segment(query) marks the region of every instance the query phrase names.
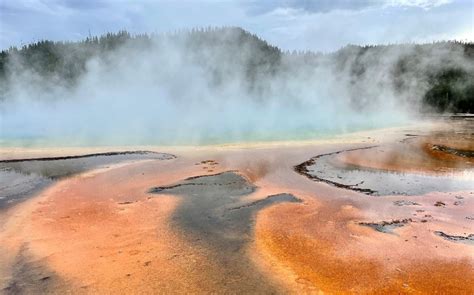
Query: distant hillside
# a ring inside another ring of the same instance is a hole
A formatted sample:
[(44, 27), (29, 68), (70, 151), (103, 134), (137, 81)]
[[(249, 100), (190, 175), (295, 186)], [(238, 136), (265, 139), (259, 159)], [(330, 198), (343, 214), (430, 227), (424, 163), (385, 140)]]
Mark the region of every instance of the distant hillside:
[[(88, 71), (99, 64), (102, 78), (119, 66), (121, 70), (128, 62), (131, 70), (143, 68), (149, 59), (153, 69), (145, 75), (156, 75), (156, 80), (166, 84), (166, 91), (178, 99), (185, 96), (182, 83), (173, 84), (174, 79), (186, 80), (195, 77), (202, 78), (208, 87), (207, 91), (227, 93), (234, 87), (243, 93), (245, 98), (264, 102), (280, 96), (290, 99), (309, 92), (316, 97), (320, 94), (329, 99), (336, 95), (348, 96), (344, 101), (356, 109), (388, 107), (384, 102), (387, 97), (396, 96), (400, 104), (412, 105), (422, 111), (474, 113), (474, 43), (444, 42), (418, 45), (412, 44), (373, 46), (347, 46), (333, 53), (327, 54), (308, 52), (284, 52), (245, 30), (231, 27), (227, 28), (192, 30), (168, 35), (132, 35), (125, 31), (90, 38), (77, 42), (62, 42), (42, 41), (17, 48), (13, 47), (0, 53), (0, 97), (4, 102), (23, 90), (19, 80), (27, 88), (43, 90), (47, 92), (57, 91), (58, 84), (65, 89), (73, 89), (85, 79), (95, 79), (87, 76)], [(186, 65), (186, 72), (181, 76), (179, 67)], [(196, 96), (205, 94), (196, 92)]]

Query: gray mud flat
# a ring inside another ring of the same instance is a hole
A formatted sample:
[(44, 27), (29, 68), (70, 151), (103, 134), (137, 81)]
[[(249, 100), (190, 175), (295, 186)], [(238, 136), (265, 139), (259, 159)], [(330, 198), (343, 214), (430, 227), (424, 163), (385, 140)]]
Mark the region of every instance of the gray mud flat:
[(474, 245), (474, 234), (470, 234), (465, 236), (447, 234), (441, 231), (435, 231), (434, 234), (446, 240), (454, 242), (458, 242), (467, 244)]
[(431, 149), (435, 150), (451, 154), (459, 157), (470, 158), (474, 158), (474, 151), (467, 150), (457, 149), (442, 145), (432, 145)]
[(301, 164), (295, 166), (295, 170), (299, 173), (313, 180), (327, 183), (334, 186), (359, 192), (364, 194), (376, 196), (393, 195), (422, 195), (431, 192), (448, 192), (455, 191), (474, 190), (474, 182), (449, 176), (437, 176), (412, 173), (402, 173), (366, 168), (362, 168), (350, 165), (343, 165), (337, 161), (336, 157), (340, 154), (347, 152), (364, 149), (372, 149), (378, 147), (373, 146), (362, 148), (338, 151), (331, 153), (316, 156)]
[(214, 252), (214, 260), (219, 268), (213, 278), (228, 291), (232, 293), (237, 290), (242, 293), (275, 293), (277, 289), (273, 283), (268, 281), (253, 265), (246, 253), (246, 247), (253, 238), (252, 232), (254, 221), (254, 216), (257, 211), (272, 204), (284, 202), (302, 202), (292, 195), (284, 193), (270, 196), (261, 200), (246, 203), (241, 201), (242, 197), (253, 193), (257, 188), (245, 178), (234, 172), (230, 171), (214, 175), (193, 177), (169, 186), (152, 188), (149, 192), (155, 194), (169, 194), (178, 195), (183, 198), (181, 203), (174, 215), (173, 219), (174, 225), (182, 231), (196, 247), (203, 247)]
[(175, 158), (175, 155), (146, 151), (124, 151), (70, 156), (21, 159), (0, 160), (0, 210), (11, 206), (25, 199), (56, 181), (55, 180), (96, 168), (127, 161), (142, 160), (146, 159), (167, 160)]
[(57, 287), (64, 284), (63, 280), (46, 266), (45, 265), (42, 260), (36, 260), (27, 254), (28, 250), (27, 244), (24, 244), (21, 249), (15, 260), (12, 271), (12, 276), (8, 279), (4, 281), (0, 280), (0, 294), (54, 294)]
[(407, 200), (396, 200), (398, 201), (394, 201), (393, 204), (397, 206), (420, 206), (420, 204), (419, 203)]
[(371, 228), (379, 232), (393, 234), (395, 229), (402, 227), (413, 221), (410, 219), (403, 219), (401, 220), (384, 221), (378, 222), (360, 222), (359, 225), (366, 226)]

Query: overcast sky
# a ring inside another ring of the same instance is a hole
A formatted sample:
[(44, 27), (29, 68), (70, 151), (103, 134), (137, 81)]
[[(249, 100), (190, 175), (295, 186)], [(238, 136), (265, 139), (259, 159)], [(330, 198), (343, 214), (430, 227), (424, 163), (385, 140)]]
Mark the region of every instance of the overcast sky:
[(0, 45), (2, 49), (43, 39), (62, 40), (75, 40), (85, 38), (90, 33), (94, 35), (125, 29), (133, 33), (152, 32), (166, 32), (195, 27), (220, 26), (239, 26), (284, 49), (331, 51), (348, 44), (370, 44), (412, 42), (425, 42), (435, 40), (474, 40), (474, 0), (303, 0), (265, 0), (261, 1), (215, 0), (167, 0), (163, 1), (141, 0), (0, 0)]

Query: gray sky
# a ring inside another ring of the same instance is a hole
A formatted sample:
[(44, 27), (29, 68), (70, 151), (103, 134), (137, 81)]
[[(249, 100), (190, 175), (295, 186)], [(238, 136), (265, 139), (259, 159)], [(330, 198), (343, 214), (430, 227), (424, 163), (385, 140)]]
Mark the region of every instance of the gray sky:
[(0, 0), (0, 48), (4, 49), (12, 45), (19, 45), (43, 39), (62, 40), (75, 40), (87, 37), (89, 30), (93, 36), (125, 29), (133, 33), (154, 32), (166, 32), (195, 27), (220, 26), (239, 26), (284, 49), (331, 51), (348, 44), (370, 44), (412, 42), (427, 42), (435, 40), (465, 40), (474, 41), (474, 0), (303, 0), (265, 0), (261, 1), (213, 0), (95, 0)]

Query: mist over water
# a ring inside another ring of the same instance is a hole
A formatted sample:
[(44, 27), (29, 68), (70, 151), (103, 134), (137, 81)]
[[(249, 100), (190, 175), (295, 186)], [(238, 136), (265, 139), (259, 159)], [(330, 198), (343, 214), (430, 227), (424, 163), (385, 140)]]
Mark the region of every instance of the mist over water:
[[(466, 62), (461, 49), (450, 47), (435, 51), (426, 49), (419, 53), (423, 58), (407, 65), (413, 69), (408, 74), (398, 75), (397, 71), (404, 56), (414, 56), (414, 46), (388, 47), (361, 53), (361, 48), (347, 47), (333, 54), (324, 55), (284, 53), (240, 29), (225, 29), (211, 32), (212, 42), (201, 32), (179, 36), (163, 36), (142, 42), (128, 40), (113, 50), (89, 57), (81, 74), (71, 84), (58, 75), (44, 75), (25, 66), (20, 57), (9, 62), (7, 79), (3, 86), (0, 108), (1, 122), (1, 145), (87, 145), (204, 144), (249, 141), (312, 139), (358, 130), (394, 126), (416, 120), (423, 95), (429, 87), (427, 78), (416, 73), (431, 68), (435, 69), (447, 63), (472, 69), (472, 62)], [(72, 52), (65, 51), (61, 53), (66, 61)]]

